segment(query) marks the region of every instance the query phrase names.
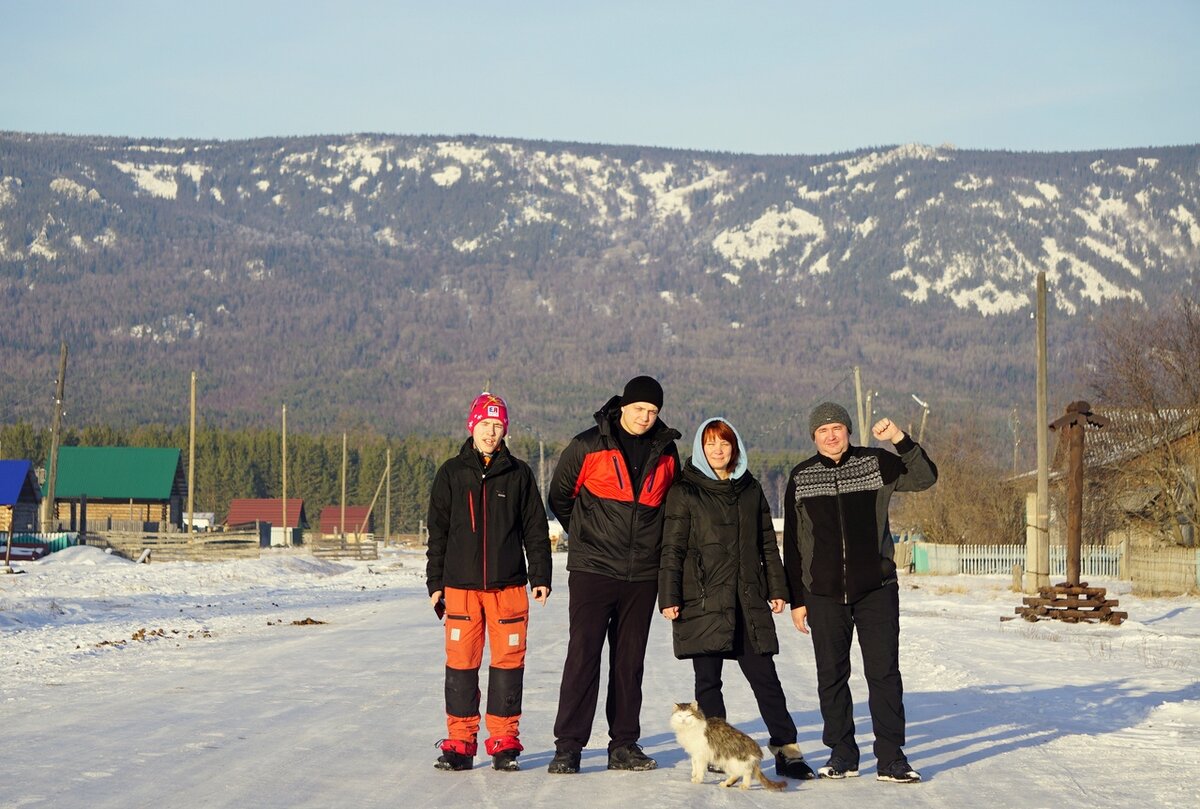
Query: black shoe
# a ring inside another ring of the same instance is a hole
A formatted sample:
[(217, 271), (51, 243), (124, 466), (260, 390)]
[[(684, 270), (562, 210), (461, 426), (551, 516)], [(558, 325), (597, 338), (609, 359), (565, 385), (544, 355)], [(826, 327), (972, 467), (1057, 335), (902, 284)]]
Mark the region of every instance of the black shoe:
[(842, 779), (850, 777), (859, 777), (859, 772), (857, 764), (852, 765), (840, 757), (835, 755), (830, 757), (826, 764), (818, 769), (819, 778)]
[(434, 765), (436, 769), (448, 771), (460, 771), (473, 769), (473, 759), (462, 754), (446, 750), (440, 755)]
[(608, 758), (608, 769), (613, 770), (636, 771), (645, 771), (657, 769), (657, 762), (644, 754), (641, 747), (635, 742), (627, 745), (610, 750)]
[(811, 767), (805, 760), (797, 744), (793, 743), (779, 746), (770, 745), (771, 751), (775, 753), (775, 771), (777, 775), (800, 780), (810, 780), (815, 779), (816, 775)]
[(915, 783), (921, 781), (921, 776), (917, 771), (913, 770), (906, 759), (902, 758), (896, 760), (885, 766), (877, 767), (877, 780), (896, 783)]
[(492, 762), (493, 770), (504, 771), (519, 771), (520, 767), (516, 759), (520, 751), (512, 750), (505, 750), (496, 753), (493, 757)]
[(579, 772), (580, 766), (580, 752), (568, 750), (558, 750), (547, 767), (550, 774), (574, 774)]

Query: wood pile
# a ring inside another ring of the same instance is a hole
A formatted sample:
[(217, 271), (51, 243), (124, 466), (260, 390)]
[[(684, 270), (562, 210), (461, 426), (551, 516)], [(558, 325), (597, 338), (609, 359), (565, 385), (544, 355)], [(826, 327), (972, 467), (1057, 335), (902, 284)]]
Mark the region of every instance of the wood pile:
[(1074, 586), (1065, 582), (1048, 587), (1040, 588), (1038, 596), (1029, 596), (1022, 599), (1025, 606), (1015, 607), (1015, 612), (1027, 621), (1033, 622), (1043, 619), (1061, 620), (1068, 623), (1095, 622), (1119, 625), (1128, 617), (1128, 613), (1113, 610), (1120, 604), (1118, 600), (1106, 598), (1106, 588), (1088, 587), (1086, 581)]

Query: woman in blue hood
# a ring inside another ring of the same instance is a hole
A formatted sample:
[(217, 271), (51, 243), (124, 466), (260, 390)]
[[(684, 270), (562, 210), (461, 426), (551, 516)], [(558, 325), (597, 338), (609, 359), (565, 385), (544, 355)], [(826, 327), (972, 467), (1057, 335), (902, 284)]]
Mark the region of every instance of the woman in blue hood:
[(737, 431), (725, 419), (708, 419), (696, 432), (692, 454), (667, 496), (659, 582), (659, 608), (672, 623), (675, 656), (693, 660), (696, 701), (706, 716), (726, 717), (721, 678), (724, 659), (735, 660), (749, 682), (770, 735), (769, 749), (775, 756), (776, 773), (805, 780), (815, 777), (797, 745), (797, 729), (790, 715), (773, 660), (779, 649), (773, 614), (783, 612), (789, 593), (768, 504), (759, 482), (749, 473), (746, 449)]

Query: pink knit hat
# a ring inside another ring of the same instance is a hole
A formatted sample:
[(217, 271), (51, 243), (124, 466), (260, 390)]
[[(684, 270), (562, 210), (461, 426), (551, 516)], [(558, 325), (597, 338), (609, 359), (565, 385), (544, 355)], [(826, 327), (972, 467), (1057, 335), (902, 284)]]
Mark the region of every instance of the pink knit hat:
[(500, 420), (507, 435), (509, 422), (506, 403), (502, 398), (485, 391), (475, 398), (472, 404), (467, 418), (466, 425), (468, 432), (473, 432), (474, 427), (481, 421), (491, 418)]

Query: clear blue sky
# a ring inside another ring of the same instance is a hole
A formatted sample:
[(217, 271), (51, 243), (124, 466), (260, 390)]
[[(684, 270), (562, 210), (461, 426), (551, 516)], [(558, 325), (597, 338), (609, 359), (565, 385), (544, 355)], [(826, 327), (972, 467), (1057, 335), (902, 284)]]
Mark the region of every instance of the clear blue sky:
[(33, 132), (231, 139), (323, 133), (467, 134), (765, 153), (822, 154), (868, 146), (912, 142), (1010, 150), (1069, 150), (1200, 143), (1200, 3), (1196, 0), (998, 0), (841, 2), (621, 0), (483, 1), (279, 0), (102, 0), (0, 0), (0, 129)]

